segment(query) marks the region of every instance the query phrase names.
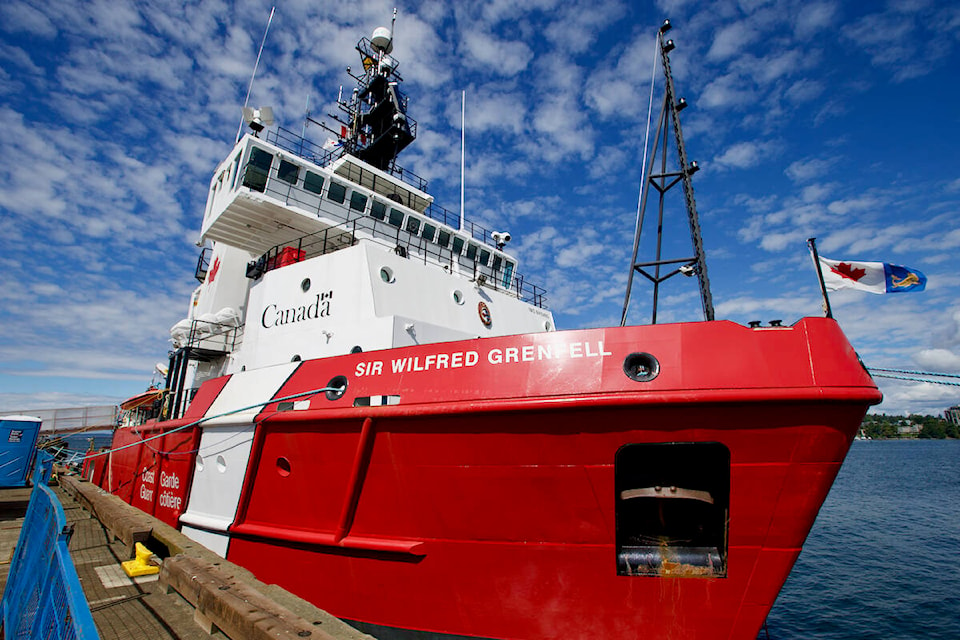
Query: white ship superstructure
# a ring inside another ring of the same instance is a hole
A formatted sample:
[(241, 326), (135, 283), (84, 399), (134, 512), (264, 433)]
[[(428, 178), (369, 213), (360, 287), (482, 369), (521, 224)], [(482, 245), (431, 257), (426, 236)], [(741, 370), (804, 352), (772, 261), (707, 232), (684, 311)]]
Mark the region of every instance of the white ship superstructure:
[(197, 276), (202, 282), (193, 295), (188, 316), (171, 330), (175, 346), (167, 386), (169, 418), (181, 415), (201, 382), (220, 375), (308, 359), (411, 345), (554, 330), (553, 316), (543, 306), (543, 291), (518, 275), (516, 258), (503, 250), (510, 233), (491, 232), (435, 205), (423, 179), (395, 165), (396, 154), (416, 136), (416, 123), (406, 115), (406, 99), (396, 86), (396, 62), (388, 55), (389, 48), (375, 32), (373, 42), (363, 39), (358, 45), (366, 69), (350, 101), (340, 103), (347, 115), (338, 139), (322, 147), (280, 126), (266, 131), (260, 119), (250, 118), (253, 132), (243, 136), (213, 174), (200, 239), (211, 244), (198, 261)]

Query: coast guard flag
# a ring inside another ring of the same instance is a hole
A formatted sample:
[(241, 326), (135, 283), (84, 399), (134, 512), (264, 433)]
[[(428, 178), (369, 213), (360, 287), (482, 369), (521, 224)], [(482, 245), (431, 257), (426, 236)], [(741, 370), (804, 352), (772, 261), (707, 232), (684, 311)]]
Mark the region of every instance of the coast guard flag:
[(878, 262), (863, 262), (831, 260), (821, 256), (819, 259), (825, 286), (829, 290), (848, 289), (852, 288), (879, 294), (899, 292), (923, 291), (927, 280), (926, 276), (918, 270), (898, 265)]

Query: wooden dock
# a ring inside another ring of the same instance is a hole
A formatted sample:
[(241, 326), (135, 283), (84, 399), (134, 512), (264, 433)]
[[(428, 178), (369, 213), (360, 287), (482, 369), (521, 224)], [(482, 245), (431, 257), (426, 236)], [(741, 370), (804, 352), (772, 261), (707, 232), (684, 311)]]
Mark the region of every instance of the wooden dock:
[[(246, 570), (227, 561), (163, 523), (74, 476), (61, 475), (55, 492), (74, 531), (68, 547), (101, 639), (186, 640), (216, 638), (238, 640), (276, 638), (327, 640), (373, 640), (336, 618), (275, 585), (264, 584)], [(0, 590), (6, 585), (8, 571), (30, 496), (30, 489), (0, 489)], [(162, 560), (160, 574), (129, 579), (119, 564), (132, 558), (135, 542), (142, 542)]]

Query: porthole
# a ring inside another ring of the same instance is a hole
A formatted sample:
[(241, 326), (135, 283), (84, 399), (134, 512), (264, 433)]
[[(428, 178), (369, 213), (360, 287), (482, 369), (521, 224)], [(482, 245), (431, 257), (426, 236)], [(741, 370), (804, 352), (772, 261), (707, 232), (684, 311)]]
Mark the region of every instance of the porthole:
[(461, 305), (464, 303), (464, 296), (461, 290), (454, 290), (452, 293), (452, 298), (456, 304)]
[(325, 393), (326, 398), (331, 401), (339, 400), (344, 394), (348, 386), (348, 381), (346, 377), (342, 375), (338, 375), (331, 379), (326, 385), (328, 389)]
[(197, 455), (195, 463), (196, 463), (197, 472), (198, 471), (203, 471), (204, 465), (204, 461), (202, 456), (201, 455)]
[(297, 362), (301, 361), (302, 357), (298, 354), (296, 354), (292, 356), (291, 361), (292, 362)]
[(311, 282), (309, 278), (304, 278), (301, 283), (301, 288), (303, 292), (307, 292), (310, 288), (311, 284)]
[(393, 283), (395, 280), (393, 271), (388, 267), (382, 267), (380, 270), (380, 277), (383, 282), (388, 283)]
[(550, 321), (544, 321), (544, 327), (545, 331), (552, 331), (553, 327)]
[(356, 345), (351, 348), (350, 353), (352, 354), (361, 353), (363, 350), (361, 346), (357, 345)]
[(222, 455), (218, 455), (216, 459), (216, 465), (217, 469), (220, 473), (224, 473), (226, 470), (226, 463), (225, 459)]
[(277, 458), (276, 463), (277, 473), (282, 477), (288, 477), (291, 472), (291, 466), (289, 460), (283, 456)]
[(653, 380), (659, 375), (660, 369), (660, 364), (656, 357), (651, 354), (643, 352), (635, 352), (630, 354), (624, 359), (623, 368), (624, 374), (631, 379), (638, 382), (647, 382)]

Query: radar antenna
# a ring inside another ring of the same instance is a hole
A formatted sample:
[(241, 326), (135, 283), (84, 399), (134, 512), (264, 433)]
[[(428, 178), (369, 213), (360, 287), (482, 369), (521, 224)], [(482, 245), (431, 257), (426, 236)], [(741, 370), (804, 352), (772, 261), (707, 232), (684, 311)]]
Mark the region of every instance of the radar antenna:
[[(644, 170), (647, 178), (643, 180), (631, 263), (621, 321), (621, 327), (626, 323), (634, 276), (638, 272), (653, 283), (652, 324), (656, 324), (660, 283), (678, 274), (698, 278), (704, 319), (709, 321), (715, 318), (691, 177), (699, 168), (696, 162), (688, 162), (678, 113), (688, 105), (682, 97), (676, 101), (668, 53), (676, 47), (673, 40), (664, 40), (663, 35), (673, 26), (666, 19), (657, 33), (657, 43), (665, 78), (664, 98), (658, 121), (652, 154)], [(662, 259), (664, 204), (666, 193), (678, 183), (682, 183), (694, 256), (673, 259)], [(641, 262), (637, 260), (649, 190), (651, 186), (657, 191), (659, 201), (657, 234), (654, 261)], [(668, 133), (672, 126), (679, 170), (667, 171)], [(653, 173), (659, 155), (659, 173)], [(664, 274), (664, 267), (673, 268)]]
[(337, 104), (346, 117), (329, 114), (340, 126), (339, 132), (319, 122), (325, 129), (337, 135), (344, 151), (384, 171), (394, 172), (396, 158), (416, 137), (417, 122), (407, 115), (407, 99), (400, 89), (402, 78), (397, 71), (399, 64), (390, 54), (393, 50), (393, 36), (397, 12), (395, 8), (391, 28), (377, 27), (369, 39), (363, 37), (356, 46), (361, 58), (362, 70), (355, 76), (348, 66), (347, 71), (358, 84), (347, 99), (338, 98)]

